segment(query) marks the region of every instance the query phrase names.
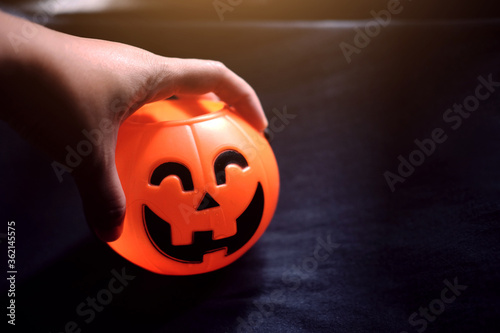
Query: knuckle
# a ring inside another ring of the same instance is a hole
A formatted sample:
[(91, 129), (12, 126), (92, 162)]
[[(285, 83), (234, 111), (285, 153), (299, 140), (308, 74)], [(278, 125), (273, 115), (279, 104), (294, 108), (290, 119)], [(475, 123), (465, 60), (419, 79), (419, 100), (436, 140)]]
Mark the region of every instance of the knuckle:
[(216, 68), (223, 69), (223, 70), (227, 70), (227, 69), (226, 65), (222, 62), (217, 60), (207, 60), (208, 64)]
[(208, 60), (206, 64), (208, 65), (210, 69), (215, 71), (217, 74), (222, 75), (227, 75), (231, 72), (225, 64), (220, 61), (214, 60)]

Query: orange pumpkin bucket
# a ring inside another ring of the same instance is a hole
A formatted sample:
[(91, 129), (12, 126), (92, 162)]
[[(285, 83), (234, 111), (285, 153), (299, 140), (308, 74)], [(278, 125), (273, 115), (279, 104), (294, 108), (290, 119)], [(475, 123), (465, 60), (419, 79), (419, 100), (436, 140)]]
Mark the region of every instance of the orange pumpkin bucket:
[(205, 100), (166, 100), (145, 105), (128, 118), (120, 127), (116, 150), (116, 166), (127, 200), (127, 207), (122, 234), (119, 239), (108, 244), (118, 253), (135, 264), (156, 273), (172, 275), (187, 275), (204, 273), (221, 268), (235, 261), (253, 246), (262, 235), (271, 221), (277, 204), (279, 191), (279, 175), (276, 160), (270, 146), (265, 137), (223, 103)]

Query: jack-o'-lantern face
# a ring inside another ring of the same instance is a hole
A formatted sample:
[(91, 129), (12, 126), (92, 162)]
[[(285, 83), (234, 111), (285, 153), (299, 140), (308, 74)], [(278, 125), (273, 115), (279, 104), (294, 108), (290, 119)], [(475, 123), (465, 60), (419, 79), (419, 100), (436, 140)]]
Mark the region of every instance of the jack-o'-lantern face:
[[(181, 184), (182, 194), (171, 199), (179, 202), (179, 207), (185, 204), (186, 211), (179, 210), (180, 216), (174, 216), (175, 219), (188, 220), (184, 229), (172, 231), (172, 227), (170, 223), (164, 220), (151, 210), (148, 206), (144, 204), (144, 221), (150, 240), (162, 254), (176, 261), (196, 263), (202, 262), (205, 254), (223, 249), (226, 256), (236, 252), (252, 238), (259, 226), (262, 217), (264, 206), (264, 196), (262, 185), (258, 181), (251, 199), (242, 213), (238, 216), (234, 216), (242, 208), (234, 206), (234, 202), (230, 199), (234, 195), (241, 195), (245, 200), (248, 193), (234, 192), (231, 184), (227, 185), (225, 168), (230, 165), (238, 166), (242, 172), (250, 172), (248, 163), (242, 154), (234, 150), (225, 150), (215, 158), (213, 171), (215, 176), (217, 193), (217, 200), (206, 190), (201, 193), (202, 198), (197, 205), (189, 206), (189, 202), (197, 202), (198, 195), (196, 195), (191, 174), (188, 168), (181, 164), (174, 162), (163, 163), (155, 169), (150, 178), (150, 185), (160, 186), (163, 179), (173, 175), (177, 177)], [(238, 175), (230, 182), (237, 182), (239, 177), (251, 177), (251, 175)], [(226, 205), (233, 205), (227, 214), (223, 209)], [(174, 191), (178, 190), (177, 184), (174, 184)], [(242, 189), (247, 192), (253, 189)], [(193, 227), (189, 233), (189, 227)], [(242, 201), (240, 205), (246, 203)]]
[[(277, 165), (270, 147), (262, 135), (228, 109), (214, 112), (222, 107), (221, 103), (193, 101), (164, 101), (151, 104), (141, 109), (124, 123), (120, 129), (116, 153), (117, 168), (127, 199), (127, 210), (122, 237), (109, 245), (129, 260), (149, 270), (163, 274), (182, 275), (203, 273), (223, 267), (237, 259), (258, 240), (268, 225), (276, 207), (279, 188)], [(177, 120), (162, 121), (166, 115)]]

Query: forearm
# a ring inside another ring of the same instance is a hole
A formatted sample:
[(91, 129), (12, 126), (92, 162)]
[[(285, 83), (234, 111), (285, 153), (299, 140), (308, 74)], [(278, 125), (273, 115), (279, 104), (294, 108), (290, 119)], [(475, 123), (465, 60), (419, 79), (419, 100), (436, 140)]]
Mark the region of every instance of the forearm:
[(36, 107), (46, 95), (47, 84), (49, 79), (46, 74), (48, 68), (50, 64), (48, 50), (54, 48), (54, 32), (42, 26), (0, 11), (0, 95), (2, 99), (0, 106), (0, 119), (4, 120), (16, 127), (17, 120), (21, 119), (26, 116), (26, 113)]
[(0, 11), (0, 64), (5, 68), (5, 62), (27, 63), (32, 62), (37, 55), (35, 50), (39, 49), (42, 44), (46, 44), (48, 38), (49, 38), (51, 30), (39, 25), (21, 18)]

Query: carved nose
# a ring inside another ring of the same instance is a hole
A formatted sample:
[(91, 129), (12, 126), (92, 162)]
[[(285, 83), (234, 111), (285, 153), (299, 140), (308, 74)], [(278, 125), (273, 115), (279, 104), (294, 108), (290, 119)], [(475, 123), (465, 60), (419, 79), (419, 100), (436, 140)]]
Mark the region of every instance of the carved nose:
[(207, 209), (220, 206), (218, 202), (213, 199), (211, 195), (207, 192), (206, 192), (197, 209), (197, 211), (201, 211)]

